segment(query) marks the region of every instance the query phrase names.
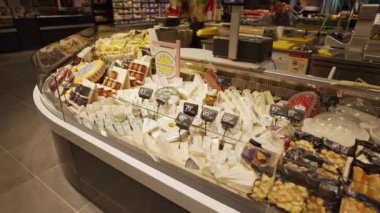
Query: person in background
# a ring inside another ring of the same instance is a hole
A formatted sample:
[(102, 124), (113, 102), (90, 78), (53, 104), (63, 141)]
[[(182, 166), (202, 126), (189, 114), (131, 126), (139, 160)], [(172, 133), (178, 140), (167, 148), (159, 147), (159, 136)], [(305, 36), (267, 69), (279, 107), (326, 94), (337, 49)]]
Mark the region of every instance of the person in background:
[(289, 5), (287, 3), (278, 1), (280, 2), (278, 2), (276, 3), (273, 9), (272, 9), (274, 13), (273, 18), (274, 24), (284, 26), (289, 26), (290, 24), (290, 14), (289, 14), (291, 10)]

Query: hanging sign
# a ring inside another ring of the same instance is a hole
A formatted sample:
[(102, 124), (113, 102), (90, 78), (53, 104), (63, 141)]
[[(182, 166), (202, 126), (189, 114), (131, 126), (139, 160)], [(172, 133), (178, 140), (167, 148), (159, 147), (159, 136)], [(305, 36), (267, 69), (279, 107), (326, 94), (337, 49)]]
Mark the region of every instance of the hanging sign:
[(156, 72), (159, 75), (167, 78), (168, 79), (174, 78), (175, 77), (179, 77), (180, 71), (179, 72), (180, 60), (180, 49), (181, 45), (180, 40), (177, 40), (176, 43), (165, 42), (159, 41), (152, 41), (151, 50), (152, 54), (155, 58)]

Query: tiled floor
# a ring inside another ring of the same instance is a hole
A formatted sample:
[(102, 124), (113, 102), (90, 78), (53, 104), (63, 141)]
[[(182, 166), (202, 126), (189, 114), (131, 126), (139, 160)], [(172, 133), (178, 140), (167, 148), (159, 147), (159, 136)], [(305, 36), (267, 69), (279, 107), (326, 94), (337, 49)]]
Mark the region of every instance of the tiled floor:
[[(52, 134), (49, 128), (35, 107), (32, 98), (32, 91), (36, 83), (36, 75), (30, 59), (33, 52), (21, 52), (9, 54), (0, 54), (0, 184), (0, 213), (52, 213), (80, 212), (79, 213), (103, 212), (105, 208), (110, 213), (129, 212), (151, 212), (155, 211), (172, 212), (184, 212), (185, 210), (167, 200), (161, 196), (135, 181), (129, 178), (92, 156), (78, 148), (71, 149), (80, 163), (76, 165), (77, 173), (81, 167), (84, 180), (78, 178), (77, 182), (90, 187), (82, 187), (82, 192), (92, 199), (91, 201), (76, 190), (64, 175), (63, 171), (72, 168), (69, 162), (62, 162), (62, 151), (58, 152), (54, 139), (58, 140), (56, 136)], [(149, 205), (143, 202), (149, 200)], [(102, 176), (98, 173), (107, 173)], [(61, 147), (65, 143), (59, 143)]]
[(60, 162), (49, 128), (45, 123), (35, 107), (32, 100), (32, 92), (33, 88), (36, 83), (36, 76), (30, 59), (33, 52), (20, 52), (18, 53), (4, 54), (0, 55), (0, 110), (1, 114), (0, 119), (0, 212), (5, 213), (22, 213), (26, 212), (31, 213), (49, 213), (53, 212), (57, 213), (76, 212), (103, 212), (74, 189), (63, 175), (62, 170), (66, 162)]

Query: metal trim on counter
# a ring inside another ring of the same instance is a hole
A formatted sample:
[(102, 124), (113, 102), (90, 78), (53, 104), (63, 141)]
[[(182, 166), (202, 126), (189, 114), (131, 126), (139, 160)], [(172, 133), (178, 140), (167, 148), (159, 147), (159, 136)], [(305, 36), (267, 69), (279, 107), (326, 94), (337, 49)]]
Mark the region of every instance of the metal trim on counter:
[(198, 50), (197, 54), (188, 54), (192, 52), (187, 50), (191, 48), (181, 48), (181, 54), (184, 49), (187, 53), (181, 56), (181, 60), (197, 63), (210, 64), (214, 65), (217, 70), (226, 72), (232, 75), (240, 75), (246, 77), (252, 77), (259, 74), (263, 74), (269, 76), (286, 80), (295, 80), (306, 83), (312, 84), (317, 86), (330, 87), (336, 87), (340, 89), (349, 93), (358, 95), (363, 94), (363, 91), (365, 91), (367, 95), (378, 96), (379, 98), (376, 100), (380, 100), (380, 91), (379, 90), (348, 87), (336, 85), (339, 81), (337, 80), (324, 78), (310, 75), (306, 75), (290, 72), (271, 69), (265, 69), (262, 67), (266, 62), (259, 64), (235, 61), (223, 58), (218, 58), (213, 56), (211, 51), (207, 50)]
[(0, 29), (0, 33), (10, 33), (17, 32), (17, 29), (15, 28), (7, 28), (5, 29)]
[(36, 85), (33, 94), (34, 102), (40, 112), (47, 120), (52, 130), (86, 151), (100, 159), (125, 174), (160, 194), (175, 203), (192, 212), (233, 212), (248, 211), (254, 209), (259, 212), (264, 212), (267, 206), (258, 206), (253, 201), (243, 199), (244, 202), (235, 197), (240, 196), (225, 190), (217, 190), (218, 186), (209, 183), (205, 185), (206, 180), (199, 180), (193, 177), (193, 175), (184, 170), (180, 171), (162, 162), (156, 162), (153, 158), (143, 155), (137, 151), (139, 148), (133, 146), (126, 143), (120, 144), (112, 138), (107, 138), (95, 133), (91, 130), (63, 120), (52, 113), (44, 104), (41, 99), (41, 94)]
[(43, 31), (51, 30), (62, 29), (80, 28), (90, 27), (94, 27), (96, 25), (92, 23), (90, 24), (83, 24), (69, 25), (53, 26), (40, 27), (40, 30)]
[(153, 22), (143, 22), (139, 23), (132, 23), (118, 24), (114, 24), (115, 27), (128, 27), (143, 26), (154, 26), (155, 23)]
[(181, 56), (180, 54), (181, 59), (197, 62), (204, 63), (210, 63), (216, 66), (226, 67), (231, 68), (237, 71), (241, 69), (248, 70), (248, 71), (259, 70), (262, 68), (263, 63), (260, 64), (247, 62), (241, 62), (225, 58), (219, 58), (214, 56), (212, 52), (213, 51), (208, 50), (191, 48), (181, 48)]

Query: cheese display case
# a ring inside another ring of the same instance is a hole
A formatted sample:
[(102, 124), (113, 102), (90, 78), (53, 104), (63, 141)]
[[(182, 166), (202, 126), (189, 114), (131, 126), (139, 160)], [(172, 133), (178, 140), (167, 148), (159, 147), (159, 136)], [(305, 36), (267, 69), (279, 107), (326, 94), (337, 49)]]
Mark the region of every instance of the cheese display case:
[[(380, 145), (379, 140), (379, 121), (380, 91), (375, 89), (353, 88), (341, 82), (280, 71), (240, 69), (213, 65), (200, 60), (182, 59), (180, 70), (185, 72), (168, 80), (154, 71), (153, 56), (143, 54), (142, 50), (148, 47), (149, 42), (146, 30), (131, 30), (101, 37), (82, 38), (88, 42), (74, 51), (70, 58), (64, 61), (55, 60), (50, 73), (41, 78), (41, 82), (34, 92), (34, 97), (37, 107), (48, 119), (54, 131), (65, 136), (74, 143), (189, 211), (246, 212), (378, 212), (380, 201), (378, 195)], [(41, 50), (34, 55), (37, 70), (41, 69), (39, 57)]]

